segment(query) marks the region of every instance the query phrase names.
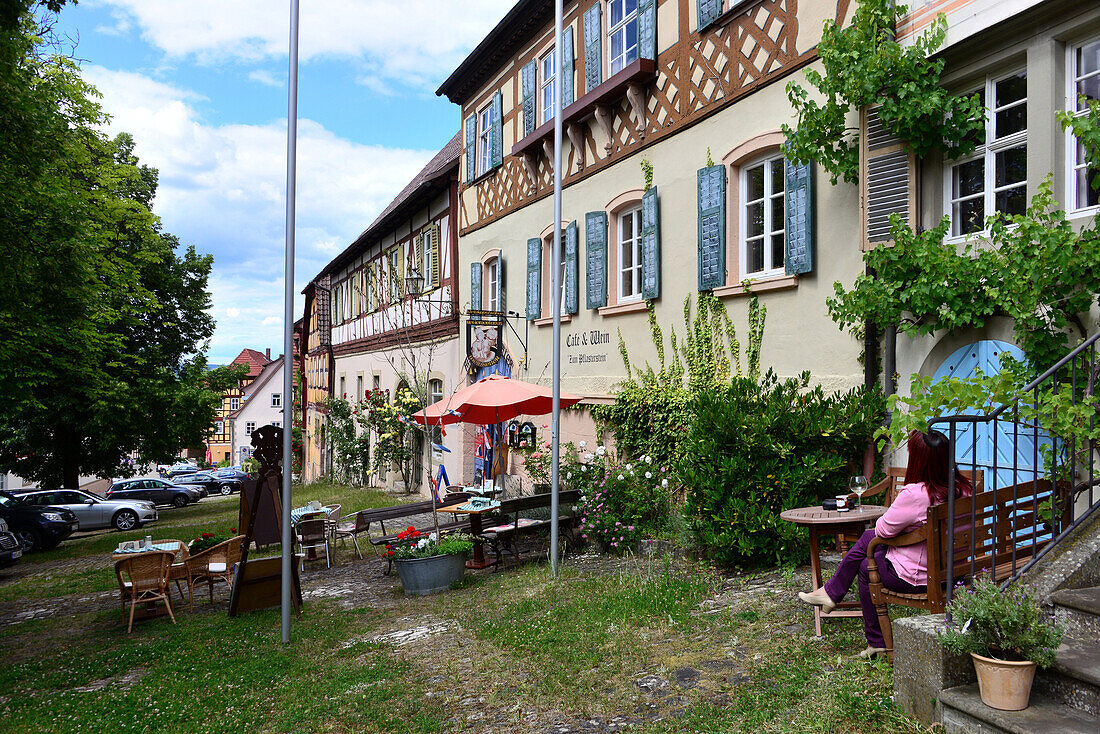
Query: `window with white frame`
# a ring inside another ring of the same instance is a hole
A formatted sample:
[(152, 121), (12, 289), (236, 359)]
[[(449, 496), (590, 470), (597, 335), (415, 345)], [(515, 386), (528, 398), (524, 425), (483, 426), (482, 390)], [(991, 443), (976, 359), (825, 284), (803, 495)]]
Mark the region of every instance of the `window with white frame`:
[(554, 111), (554, 97), (556, 84), (555, 59), (553, 51), (542, 57), (539, 63), (540, 71), (540, 101), (541, 113), (540, 118), (541, 122), (546, 122), (552, 119)]
[(477, 113), (477, 175), (484, 174), (492, 168), (491, 134), (493, 123), (493, 104), (489, 104)]
[[(1089, 101), (1100, 100), (1100, 38), (1069, 48), (1067, 110), (1072, 110), (1078, 117), (1087, 113)], [(1100, 171), (1089, 166), (1084, 145), (1073, 136), (1071, 131), (1067, 131), (1067, 147), (1068, 199), (1074, 210), (1082, 210), (1100, 205), (1100, 195), (1092, 183)]]
[(345, 399), (347, 398), (346, 385), (346, 376), (341, 375), (339, 379), (339, 397)]
[(277, 427), (281, 427), (281, 420), (275, 420), (270, 423), (270, 425)]
[(618, 227), (618, 269), (619, 273), (618, 294), (618, 303), (640, 300), (642, 296), (642, 254), (641, 243), (642, 211), (640, 206), (620, 212), (617, 217)]
[(276, 408), (281, 407), (281, 393), (271, 393), (271, 407)]
[(373, 390), (377, 391), (381, 389), (381, 380), (380, 375), (376, 374), (372, 376), (372, 382)]
[(224, 421), (215, 421), (215, 433), (220, 434), (224, 433)]
[[(442, 401), (444, 396), (442, 379), (430, 379), (428, 382), (429, 404), (433, 404)], [(439, 426), (432, 426), (430, 429), (430, 437), (431, 443), (438, 445), (442, 445), (443, 441), (442, 428)]]
[(499, 266), (499, 257), (494, 257), (485, 264), (486, 275), (485, 279), (486, 295), (485, 301), (488, 305), (488, 311), (498, 311), (500, 306), (500, 289)]
[(239, 397), (230, 397), (230, 410), (235, 411), (239, 409), (241, 401)]
[(254, 421), (248, 421), (245, 425), (245, 436), (251, 436), (255, 429), (256, 425)]
[(976, 92), (986, 110), (985, 140), (970, 157), (946, 167), (947, 214), (951, 217), (953, 237), (985, 232), (989, 218), (996, 213), (1022, 214), (1026, 211), (1027, 155), (1027, 81), (1025, 70), (1004, 77), (987, 79), (984, 87)]
[(431, 233), (431, 229), (427, 229), (422, 236), (422, 243), (423, 269), (421, 273), (423, 280), (423, 286), (425, 293), (439, 285), (433, 281), (434, 268), (435, 266), (434, 260), (436, 252), (435, 243), (433, 239), (437, 234)]
[(637, 0), (608, 0), (609, 21), (608, 26), (609, 76), (619, 72), (638, 57), (638, 29)]
[(758, 277), (775, 273), (784, 270), (785, 238), (785, 207), (784, 184), (785, 162), (781, 154), (773, 154), (759, 161), (741, 167), (740, 190), (741, 194), (740, 239), (739, 255), (740, 259), (740, 272), (747, 277)]
[(361, 402), (364, 397), (364, 379), (363, 375), (357, 375), (356, 380), (356, 398), (357, 402)]

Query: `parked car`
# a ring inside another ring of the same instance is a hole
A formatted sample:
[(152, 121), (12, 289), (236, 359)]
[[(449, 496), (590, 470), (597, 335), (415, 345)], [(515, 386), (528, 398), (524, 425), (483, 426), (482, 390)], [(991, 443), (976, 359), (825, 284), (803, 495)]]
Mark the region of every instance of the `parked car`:
[(112, 499), (142, 500), (158, 505), (171, 505), (177, 507), (182, 507), (198, 501), (205, 495), (205, 491), (197, 487), (181, 485), (158, 479), (134, 479), (115, 482), (105, 493), (107, 498)]
[(252, 479), (256, 478), (254, 473), (250, 473), (237, 466), (217, 469), (212, 473), (221, 478), (235, 479), (241, 481), (248, 479)]
[(8, 527), (21, 541), (24, 551), (42, 550), (54, 547), (78, 528), (78, 520), (74, 513), (64, 508), (37, 505), (23, 502), (10, 492), (0, 491), (0, 518), (4, 519)]
[(92, 493), (79, 490), (60, 489), (62, 490), (40, 490), (23, 493), (19, 496), (20, 502), (33, 505), (49, 505), (63, 508), (73, 513), (76, 517), (79, 531), (85, 531), (112, 527), (120, 531), (127, 531), (141, 527), (144, 523), (153, 522), (159, 518), (153, 503), (129, 498), (100, 497)]
[(180, 477), (175, 482), (184, 486), (204, 487), (210, 493), (217, 492), (223, 495), (228, 495), (234, 492), (239, 492), (241, 487), (241, 480), (231, 476), (222, 476), (220, 469), (218, 472), (202, 471)]
[(0, 568), (5, 568), (16, 563), (23, 553), (23, 547), (21, 542), (15, 534), (10, 531), (6, 522), (0, 517)]
[(187, 474), (195, 473), (200, 470), (197, 465), (187, 462), (182, 462), (173, 465), (161, 474), (170, 479)]

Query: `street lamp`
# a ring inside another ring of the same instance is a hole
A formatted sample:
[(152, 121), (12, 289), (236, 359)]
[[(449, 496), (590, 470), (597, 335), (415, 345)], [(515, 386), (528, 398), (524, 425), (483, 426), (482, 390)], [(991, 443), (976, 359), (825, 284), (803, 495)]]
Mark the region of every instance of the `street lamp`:
[(406, 295), (417, 298), (423, 293), (424, 278), (416, 268), (411, 268), (405, 279), (405, 283)]

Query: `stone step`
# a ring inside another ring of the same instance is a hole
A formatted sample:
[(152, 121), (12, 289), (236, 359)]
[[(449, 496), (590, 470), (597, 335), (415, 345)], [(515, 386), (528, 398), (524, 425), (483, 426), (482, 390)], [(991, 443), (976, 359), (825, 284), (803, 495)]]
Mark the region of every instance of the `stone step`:
[(1055, 663), (1049, 670), (1039, 670), (1033, 687), (1034, 692), (1043, 695), (1094, 716), (1100, 716), (1100, 651), (1093, 640), (1081, 638), (1066, 637), (1058, 651)]
[(1095, 734), (1100, 730), (1100, 718), (1069, 707), (1033, 690), (1028, 708), (1021, 711), (1002, 711), (991, 708), (982, 703), (977, 683), (941, 691), (940, 699), (943, 709), (941, 717), (945, 734), (969, 734), (976, 732), (987, 734)]
[(1097, 639), (1100, 635), (1100, 587), (1092, 587), (1077, 589), (1066, 589), (1055, 592), (1049, 599), (1054, 606), (1054, 618), (1066, 626), (1066, 635), (1086, 639)]

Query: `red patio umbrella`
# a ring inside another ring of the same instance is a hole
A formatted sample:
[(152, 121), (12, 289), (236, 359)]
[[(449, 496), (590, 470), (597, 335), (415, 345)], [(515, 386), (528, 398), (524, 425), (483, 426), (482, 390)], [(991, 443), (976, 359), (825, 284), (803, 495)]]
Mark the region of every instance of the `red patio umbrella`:
[[(412, 418), (419, 423), (426, 425), (447, 425), (462, 422), (484, 425), (496, 424), (522, 415), (542, 415), (552, 411), (552, 394), (549, 388), (526, 382), (497, 375), (490, 375), (423, 409), (413, 414)], [(574, 405), (581, 400), (580, 396), (562, 393), (560, 399), (562, 408)]]

